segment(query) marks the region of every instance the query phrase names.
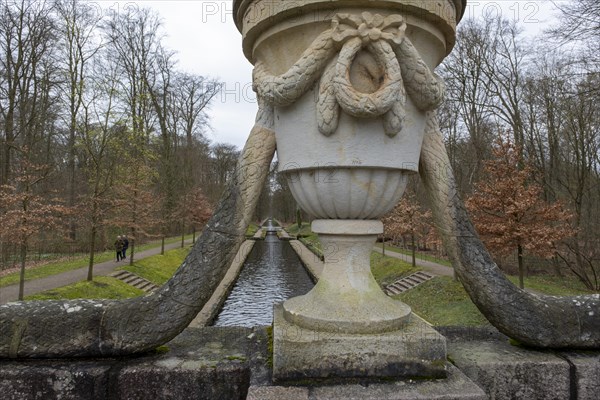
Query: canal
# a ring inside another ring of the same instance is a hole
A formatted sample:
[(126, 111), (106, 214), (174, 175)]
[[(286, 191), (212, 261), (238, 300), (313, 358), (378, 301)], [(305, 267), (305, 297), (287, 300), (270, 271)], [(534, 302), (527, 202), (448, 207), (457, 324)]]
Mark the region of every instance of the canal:
[(267, 234), (264, 241), (257, 241), (246, 261), (232, 291), (225, 302), (221, 311), (214, 322), (214, 326), (242, 326), (247, 327), (272, 324), (273, 305), (289, 298), (305, 294), (312, 289), (314, 285), (297, 255), (288, 242), (279, 240), (276, 234), (276, 229), (269, 220), (262, 228), (267, 230)]

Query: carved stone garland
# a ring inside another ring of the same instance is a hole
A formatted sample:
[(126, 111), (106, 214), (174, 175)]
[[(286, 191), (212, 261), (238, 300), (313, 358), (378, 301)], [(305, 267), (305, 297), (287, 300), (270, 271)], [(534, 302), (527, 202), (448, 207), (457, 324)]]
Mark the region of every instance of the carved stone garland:
[[(421, 111), (429, 111), (437, 108), (443, 99), (445, 88), (442, 80), (432, 73), (410, 41), (405, 35), (406, 24), (402, 15), (391, 15), (385, 18), (380, 15), (365, 12), (360, 15), (338, 14), (333, 19), (331, 28), (318, 36), (295, 64), (285, 73), (279, 76), (272, 75), (264, 62), (258, 60), (254, 72), (254, 85), (259, 96), (275, 106), (287, 106), (293, 104), (320, 78), (317, 118), (319, 131), (327, 137), (336, 131), (341, 108), (350, 115), (359, 118), (374, 118), (383, 116), (384, 132), (392, 138), (401, 131), (405, 116), (406, 94)], [(362, 93), (355, 88), (350, 80), (350, 69), (357, 54), (364, 49), (371, 53), (384, 72), (384, 80), (374, 93)]]

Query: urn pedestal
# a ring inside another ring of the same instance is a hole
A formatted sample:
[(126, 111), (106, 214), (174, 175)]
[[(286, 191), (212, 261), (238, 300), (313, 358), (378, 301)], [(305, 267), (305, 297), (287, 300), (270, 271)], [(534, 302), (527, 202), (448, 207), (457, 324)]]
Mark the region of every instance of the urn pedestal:
[(293, 1), (241, 0), (233, 3), (236, 22), (244, 36), (244, 53), (254, 65), (254, 88), (276, 136), (279, 170), (285, 174), (294, 197), (305, 211), (317, 218), (312, 226), (322, 242), (325, 258), (323, 273), (313, 290), (306, 295), (290, 299), (274, 308), (274, 380), (343, 377), (445, 377), (446, 340), (423, 321), (411, 313), (410, 307), (385, 295), (370, 272), (370, 255), (377, 236), (384, 230), (379, 219), (401, 199), (409, 176), (417, 172), (424, 133), (431, 114), (443, 99), (444, 84), (432, 71), (453, 47), (456, 23), (464, 11), (464, 0), (417, 1), (413, 0), (384, 0), (373, 2), (314, 0)]

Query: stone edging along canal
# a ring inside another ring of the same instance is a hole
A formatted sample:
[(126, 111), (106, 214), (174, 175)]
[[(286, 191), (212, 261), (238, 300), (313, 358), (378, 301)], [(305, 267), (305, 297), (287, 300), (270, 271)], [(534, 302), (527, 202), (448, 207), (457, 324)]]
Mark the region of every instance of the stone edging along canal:
[(290, 240), (289, 242), (292, 248), (300, 259), (305, 268), (313, 281), (316, 282), (319, 278), (322, 272), (324, 265), (323, 261), (299, 240)]
[(221, 309), (224, 303), (234, 286), (236, 281), (247, 258), (256, 243), (254, 240), (246, 240), (241, 246), (226, 274), (209, 300), (194, 320), (190, 323), (189, 327), (196, 328), (210, 325)]

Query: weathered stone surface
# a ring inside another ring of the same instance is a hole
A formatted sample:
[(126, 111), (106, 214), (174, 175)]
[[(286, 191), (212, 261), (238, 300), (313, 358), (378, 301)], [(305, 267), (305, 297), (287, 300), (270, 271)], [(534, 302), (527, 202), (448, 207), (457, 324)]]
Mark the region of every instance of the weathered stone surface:
[[(191, 361), (179, 360), (177, 366), (175, 360), (166, 360), (164, 365), (141, 365), (127, 368), (121, 372), (117, 381), (116, 395), (111, 398), (122, 400), (174, 399), (197, 399), (201, 400), (224, 399), (245, 399), (247, 388), (249, 384), (249, 371), (241, 365), (226, 365), (215, 368)], [(173, 361), (172, 366), (166, 363)]]
[[(88, 360), (56, 361), (46, 360), (8, 361), (0, 363), (0, 396), (1, 400), (59, 399), (104, 400), (161, 399), (244, 399), (250, 383), (252, 357), (258, 364), (267, 347), (266, 341), (257, 339), (264, 337), (264, 332), (245, 328), (218, 328), (189, 329), (167, 344), (161, 351), (139, 357), (108, 360)], [(263, 356), (262, 365), (267, 363)]]
[(189, 328), (166, 346), (169, 351), (161, 355), (143, 357), (130, 362), (119, 371), (115, 379), (114, 398), (125, 400), (144, 400), (152, 398), (169, 399), (214, 399), (218, 398), (237, 399), (244, 399), (250, 383), (250, 371), (247, 361), (248, 338), (252, 333), (252, 329), (242, 328), (213, 328), (193, 329)]
[(536, 351), (510, 345), (507, 341), (471, 341), (469, 342), (449, 342), (448, 347), (448, 357), (458, 368), (477, 384), (493, 399), (552, 400), (570, 398), (570, 368), (567, 362), (548, 351)]
[[(397, 399), (481, 400), (489, 398), (455, 366), (447, 364), (448, 379), (383, 381), (360, 379), (353, 383), (335, 384), (304, 380), (301, 386), (277, 386), (272, 383), (269, 362), (268, 330), (264, 328), (226, 328), (209, 327), (198, 329), (188, 329), (166, 345), (162, 352), (129, 358), (93, 360), (39, 360), (5, 361), (0, 364), (0, 400), (59, 399), (104, 400), (145, 399), (241, 399), (245, 398), (265, 400), (289, 400), (338, 399), (342, 400)], [(495, 399), (564, 399), (597, 400), (600, 380), (600, 352), (550, 353), (546, 351), (525, 350), (491, 338), (489, 328), (454, 328), (449, 342), (450, 358), (467, 374), (476, 372), (479, 380), (496, 391), (488, 396)]]
[(270, 386), (250, 386), (248, 393), (247, 400), (309, 400), (309, 388), (307, 387)]
[[(243, 43), (244, 53), (249, 60), (254, 60), (255, 50), (255, 42), (266, 29), (274, 22), (280, 22), (292, 16), (290, 24), (295, 23), (303, 17), (318, 23), (338, 10), (357, 3), (357, 0), (345, 0), (346, 5), (336, 1), (326, 0), (281, 1), (265, 0), (234, 0), (233, 12), (238, 29), (243, 33), (245, 39)], [(428, 21), (432, 21), (446, 35), (444, 48), (448, 52), (452, 49), (455, 39), (455, 29), (457, 23), (465, 12), (467, 4), (466, 0), (448, 0), (434, 1), (412, 0), (380, 0), (376, 2), (372, 2), (374, 7), (381, 7), (413, 13)], [(364, 6), (366, 2), (359, 2)]]
[(285, 320), (280, 303), (274, 310), (273, 377), (274, 381), (302, 381), (308, 378), (401, 377), (441, 378), (445, 376), (446, 345), (445, 340), (440, 334), (425, 323), (415, 317), (400, 331), (377, 334), (351, 334), (333, 333), (304, 329)]
[(109, 377), (109, 371), (113, 364), (109, 362), (76, 362), (72, 363), (61, 361), (17, 362), (12, 361), (0, 363), (0, 398), (4, 400), (55, 399), (74, 400), (93, 399), (101, 400), (108, 399)]
[(433, 114), (428, 122), (420, 159), (420, 174), (427, 192), (435, 223), (457, 274), (471, 299), (494, 326), (504, 334), (530, 346), (550, 348), (577, 348), (600, 349), (600, 294), (568, 297), (550, 296), (529, 293), (514, 286), (499, 269), (477, 235), (458, 192), (437, 118)]
[(492, 341), (496, 340), (501, 341), (509, 341), (508, 337), (499, 332), (495, 327), (491, 326), (435, 326), (435, 329), (446, 338), (448, 342), (482, 341)]
[(486, 394), (455, 367), (449, 366), (447, 379), (435, 380), (408, 380), (386, 383), (375, 383), (360, 385), (329, 386), (311, 388), (309, 398), (313, 400), (378, 400), (382, 399), (393, 400), (487, 400)]
[(571, 380), (571, 391), (573, 400), (597, 400), (600, 396), (600, 352), (569, 352), (567, 353), (559, 353), (559, 356), (564, 357), (571, 364)]
[(316, 386), (290, 387), (286, 386), (250, 386), (248, 399), (259, 400), (383, 400), (488, 400), (487, 395), (476, 385), (454, 366), (448, 365), (448, 379), (432, 380), (405, 380), (393, 382), (363, 382), (363, 383)]

